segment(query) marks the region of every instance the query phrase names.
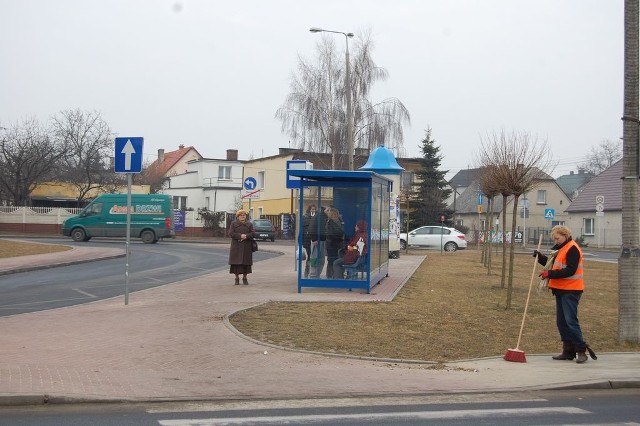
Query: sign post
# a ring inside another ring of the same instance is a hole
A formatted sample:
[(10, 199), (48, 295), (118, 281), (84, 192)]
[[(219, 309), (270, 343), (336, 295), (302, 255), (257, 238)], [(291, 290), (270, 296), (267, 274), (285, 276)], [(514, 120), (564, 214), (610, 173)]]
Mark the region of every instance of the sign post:
[(128, 305), (129, 291), (129, 269), (130, 247), (131, 208), (131, 197), (132, 173), (140, 173), (142, 169), (143, 137), (119, 137), (115, 139), (115, 151), (114, 171), (117, 173), (127, 173), (127, 202), (126, 237), (125, 244), (126, 254), (125, 277), (125, 305)]
[(443, 251), (443, 243), (444, 223), (446, 220), (446, 216), (443, 214), (442, 213), (439, 217), (441, 224), (441, 229), (440, 233), (441, 237), (441, 255)]
[(598, 247), (601, 247), (601, 243), (602, 225), (603, 220), (602, 218), (604, 215), (604, 197), (603, 195), (599, 195), (597, 196), (596, 197), (596, 215), (598, 218)]

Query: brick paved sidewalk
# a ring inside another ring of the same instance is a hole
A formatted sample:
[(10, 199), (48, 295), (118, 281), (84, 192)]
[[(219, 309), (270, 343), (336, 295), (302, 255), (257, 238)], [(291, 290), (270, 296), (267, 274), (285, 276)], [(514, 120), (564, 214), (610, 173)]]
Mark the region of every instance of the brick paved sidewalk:
[[(560, 386), (580, 381), (603, 382), (638, 377), (640, 358), (636, 353), (614, 357), (603, 354), (598, 361), (585, 366), (554, 362), (547, 357), (528, 356), (528, 364), (509, 363), (499, 359), (477, 360), (451, 364), (449, 368), (431, 369), (429, 365), (367, 360), (289, 351), (261, 345), (241, 337), (225, 325), (224, 317), (231, 312), (271, 300), (306, 301), (361, 301), (390, 300), (424, 258), (417, 256), (405, 256), (390, 261), (390, 275), (369, 294), (339, 289), (303, 289), (303, 293), (297, 294), (296, 274), (293, 268), (293, 247), (277, 246), (285, 254), (256, 264), (248, 286), (234, 286), (232, 276), (223, 271), (131, 294), (127, 306), (122, 297), (67, 308), (0, 318), (0, 396), (10, 401), (20, 398), (58, 400), (148, 400), (282, 398), (366, 395), (397, 395), (447, 391), (495, 390)], [(576, 375), (576, 368), (580, 368), (581, 376)]]

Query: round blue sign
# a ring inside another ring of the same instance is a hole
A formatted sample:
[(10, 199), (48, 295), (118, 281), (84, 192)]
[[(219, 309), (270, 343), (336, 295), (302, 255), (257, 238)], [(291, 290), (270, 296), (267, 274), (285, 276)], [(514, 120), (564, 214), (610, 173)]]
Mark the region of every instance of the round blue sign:
[(246, 177), (244, 181), (244, 188), (247, 190), (251, 190), (256, 189), (257, 185), (257, 182), (255, 178), (253, 177)]

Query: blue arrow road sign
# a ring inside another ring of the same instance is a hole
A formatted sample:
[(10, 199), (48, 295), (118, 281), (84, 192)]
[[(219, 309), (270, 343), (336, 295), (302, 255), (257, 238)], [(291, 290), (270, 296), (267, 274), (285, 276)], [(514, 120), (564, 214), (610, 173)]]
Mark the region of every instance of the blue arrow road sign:
[(256, 189), (257, 185), (257, 182), (255, 178), (253, 177), (246, 177), (244, 181), (244, 188), (247, 190), (251, 190)]
[(544, 213), (544, 217), (547, 219), (554, 219), (555, 214), (555, 210), (553, 209), (547, 208), (549, 209), (545, 209)]
[(114, 171), (117, 173), (140, 173), (142, 168), (143, 137), (119, 137), (115, 139), (115, 158)]

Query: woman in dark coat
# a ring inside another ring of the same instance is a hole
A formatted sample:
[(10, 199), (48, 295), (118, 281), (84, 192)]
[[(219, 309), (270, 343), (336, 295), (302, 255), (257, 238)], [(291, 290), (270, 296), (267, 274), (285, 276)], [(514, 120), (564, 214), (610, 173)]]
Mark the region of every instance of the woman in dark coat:
[(343, 226), (338, 209), (334, 208), (328, 208), (327, 211), (328, 218), (327, 225), (326, 247), (327, 257), (327, 264), (326, 275), (328, 279), (333, 278), (333, 263), (339, 256), (338, 251), (343, 248), (344, 242), (344, 233)]
[(231, 224), (228, 230), (228, 235), (231, 239), (231, 243), (229, 257), (230, 273), (235, 275), (235, 285), (239, 285), (239, 275), (243, 276), (242, 280), (244, 285), (248, 285), (247, 274), (252, 273), (252, 242), (255, 237), (255, 232), (252, 223), (247, 220), (247, 213), (243, 210), (238, 210), (236, 214), (236, 219)]

